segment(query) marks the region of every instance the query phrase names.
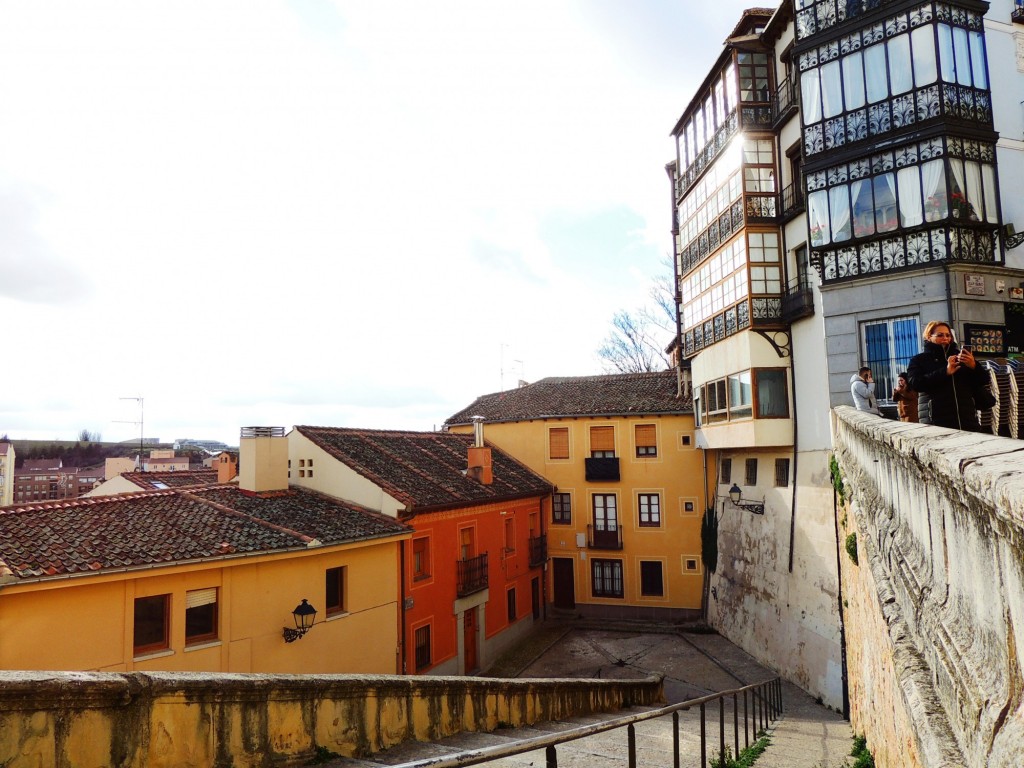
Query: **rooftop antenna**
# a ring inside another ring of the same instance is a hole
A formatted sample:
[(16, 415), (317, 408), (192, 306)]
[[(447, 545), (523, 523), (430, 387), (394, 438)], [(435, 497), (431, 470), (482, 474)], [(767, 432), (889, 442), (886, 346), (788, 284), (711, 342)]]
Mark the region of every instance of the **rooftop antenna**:
[(525, 385), (525, 368), (523, 360), (518, 359), (513, 361), (518, 363), (520, 368), (519, 386)]
[(137, 402), (139, 406), (139, 417), (138, 421), (119, 421), (116, 423), (123, 423), (138, 424), (140, 431), (139, 456), (139, 471), (144, 471), (143, 453), (144, 437), (144, 419), (143, 396), (132, 397), (120, 397), (119, 400), (132, 400)]
[(500, 347), (500, 387), (499, 391), (504, 391), (504, 349), (510, 345), (501, 342)]

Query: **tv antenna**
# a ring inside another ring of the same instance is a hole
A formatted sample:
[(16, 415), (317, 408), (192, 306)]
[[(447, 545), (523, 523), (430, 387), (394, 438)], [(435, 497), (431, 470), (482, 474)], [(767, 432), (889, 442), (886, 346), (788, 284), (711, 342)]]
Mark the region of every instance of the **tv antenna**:
[(139, 407), (139, 419), (136, 421), (125, 421), (124, 419), (115, 423), (127, 423), (139, 425), (140, 436), (139, 449), (139, 471), (144, 471), (143, 453), (144, 437), (144, 400), (142, 396), (134, 397), (120, 397), (119, 400), (132, 400), (137, 402)]

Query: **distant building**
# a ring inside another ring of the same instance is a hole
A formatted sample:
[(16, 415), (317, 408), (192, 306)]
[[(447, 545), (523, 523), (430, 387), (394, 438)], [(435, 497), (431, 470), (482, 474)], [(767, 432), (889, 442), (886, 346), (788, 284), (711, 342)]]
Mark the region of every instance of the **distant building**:
[(216, 453), (222, 451), (229, 449), (228, 445), (220, 441), (185, 438), (179, 438), (174, 441), (173, 446), (174, 450), (183, 450), (191, 448), (197, 448)]
[(163, 490), (171, 488), (186, 488), (209, 485), (218, 483), (218, 471), (214, 469), (195, 470), (181, 470), (161, 472), (126, 472), (104, 481), (83, 495), (90, 498), (153, 490)]
[(3, 439), (0, 443), (0, 507), (12, 504), (14, 499), (15, 477), (15, 450), (13, 444)]
[(15, 470), (13, 504), (20, 504), (41, 501), (74, 499), (79, 495), (78, 468), (64, 468), (61, 459), (38, 459), (25, 461), (20, 469)]

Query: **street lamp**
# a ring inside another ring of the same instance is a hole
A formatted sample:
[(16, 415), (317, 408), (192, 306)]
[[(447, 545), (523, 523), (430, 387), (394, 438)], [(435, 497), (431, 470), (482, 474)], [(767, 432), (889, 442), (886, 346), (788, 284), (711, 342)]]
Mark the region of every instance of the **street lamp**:
[(760, 515), (764, 515), (764, 501), (757, 501), (743, 500), (740, 488), (734, 483), (729, 490), (729, 498), (735, 506), (745, 509), (754, 514)]
[(287, 627), (283, 628), (283, 635), (285, 642), (290, 643), (304, 636), (315, 623), (316, 609), (308, 603), (306, 599), (302, 599), (301, 603), (292, 612), (295, 625), (294, 629)]

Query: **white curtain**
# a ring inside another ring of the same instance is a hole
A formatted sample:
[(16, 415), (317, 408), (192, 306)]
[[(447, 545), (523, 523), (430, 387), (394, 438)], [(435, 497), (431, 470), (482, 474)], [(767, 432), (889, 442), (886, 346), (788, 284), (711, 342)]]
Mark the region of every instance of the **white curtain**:
[(899, 209), (902, 226), (915, 226), (921, 224), (923, 220), (923, 202), (921, 194), (921, 181), (918, 168), (914, 166), (899, 169), (897, 174)]
[(869, 103), (874, 103), (888, 97), (888, 86), (886, 74), (885, 44), (880, 43), (867, 48), (864, 52), (864, 68), (866, 80), (867, 99)]
[(828, 208), (828, 194), (826, 190), (818, 190), (808, 194), (808, 217), (811, 235), (811, 246), (819, 246), (827, 244), (831, 241)]
[(943, 160), (937, 159), (922, 164), (923, 192), (927, 207), (928, 200), (933, 200), (934, 204), (931, 210), (926, 210), (926, 221), (936, 221), (948, 217), (948, 206), (945, 193), (945, 165)]
[(897, 225), (895, 214), (896, 201), (895, 194), (895, 180), (892, 173), (887, 173), (874, 178), (873, 182), (875, 201), (876, 229), (880, 232), (892, 231)]
[(935, 46), (933, 36), (933, 28), (929, 26), (923, 26), (914, 30), (911, 34), (913, 53), (914, 79), (915, 86), (920, 87), (935, 82), (937, 75)]
[(839, 61), (835, 60), (826, 64), (820, 68), (821, 89), (822, 97), (822, 109), (824, 117), (828, 118), (841, 114), (843, 110), (842, 87)]
[(805, 125), (813, 124), (821, 120), (822, 114), (819, 73), (817, 69), (811, 69), (801, 74), (801, 91), (803, 116)]
[(831, 217), (831, 224), (832, 238), (834, 242), (841, 242), (851, 238), (850, 221), (849, 188), (845, 185), (840, 185), (829, 189), (829, 205)]
[(951, 83), (956, 82), (955, 71), (955, 60), (952, 37), (952, 30), (948, 25), (942, 24), (937, 25), (938, 35), (938, 54), (941, 77), (942, 81)]
[(844, 94), (846, 109), (851, 110), (861, 108), (865, 103), (865, 89), (862, 54), (858, 51), (849, 55), (842, 60), (842, 66)]
[(901, 34), (890, 39), (886, 44), (888, 51), (890, 83), (891, 90), (893, 95), (905, 93), (911, 89), (913, 76), (910, 55), (910, 46), (909, 35)]
[(867, 236), (873, 234), (875, 230), (874, 223), (874, 206), (871, 193), (871, 185), (869, 180), (861, 179), (851, 183), (851, 196), (854, 221), (854, 235), (858, 237)]
[(978, 220), (980, 215), (984, 210), (984, 198), (982, 188), (981, 169), (979, 163), (972, 161), (965, 162), (966, 178), (966, 195), (968, 203), (972, 206), (973, 213), (971, 220)]
[(984, 40), (983, 33), (973, 31), (969, 33), (969, 43), (972, 66), (972, 71), (973, 83), (975, 87), (982, 89), (988, 88), (988, 80), (987, 76)]
[(996, 186), (993, 166), (985, 164), (981, 166), (984, 195), (984, 206), (985, 220), (992, 223), (996, 223), (998, 218), (998, 213), (996, 203)]
[(953, 39), (955, 60), (956, 76), (956, 82), (961, 85), (971, 85), (970, 52), (967, 33), (966, 29), (957, 27), (953, 29)]

